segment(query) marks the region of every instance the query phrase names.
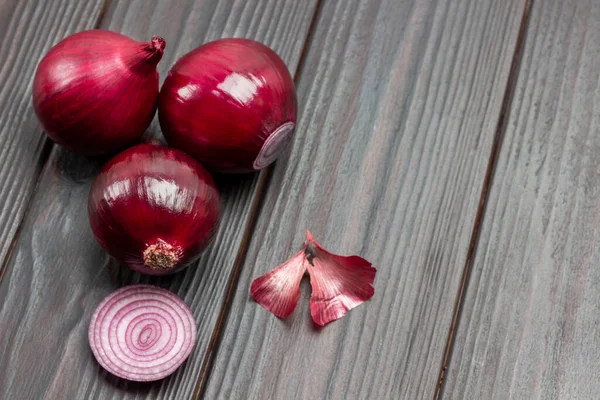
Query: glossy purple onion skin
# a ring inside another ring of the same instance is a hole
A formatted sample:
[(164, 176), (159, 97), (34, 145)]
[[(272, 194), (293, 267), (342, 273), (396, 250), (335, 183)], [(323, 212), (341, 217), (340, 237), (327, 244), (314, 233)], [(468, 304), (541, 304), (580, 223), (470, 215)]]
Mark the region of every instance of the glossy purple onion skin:
[(170, 71), (161, 89), (158, 108), (161, 128), (170, 145), (185, 150), (210, 169), (224, 173), (247, 172), (267, 166), (254, 164), (267, 138), (286, 122), (291, 128), (282, 146), (278, 147), (270, 162), (283, 151), (290, 140), (296, 123), (297, 101), (293, 80), (285, 64), (275, 52), (263, 44), (248, 39), (221, 39), (201, 46), (179, 59)]
[(141, 137), (149, 125), (156, 111), (159, 81), (156, 67), (162, 56), (165, 45), (164, 39), (156, 37), (150, 42), (138, 42), (124, 35), (104, 30), (92, 30), (77, 33), (66, 38), (51, 49), (40, 62), (36, 71), (33, 86), (33, 103), (36, 114), (48, 136), (61, 146), (79, 154), (92, 155), (113, 153), (131, 144)]
[[(219, 193), (211, 176), (196, 160), (179, 150), (151, 144), (140, 144), (118, 154), (107, 163), (93, 183), (88, 200), (88, 214), (92, 230), (102, 247), (111, 255), (134, 271), (151, 275), (164, 275), (178, 271), (197, 258), (216, 232), (220, 214), (220, 204)], [(177, 262), (170, 268), (152, 268), (145, 264), (144, 252), (159, 241), (181, 250)]]

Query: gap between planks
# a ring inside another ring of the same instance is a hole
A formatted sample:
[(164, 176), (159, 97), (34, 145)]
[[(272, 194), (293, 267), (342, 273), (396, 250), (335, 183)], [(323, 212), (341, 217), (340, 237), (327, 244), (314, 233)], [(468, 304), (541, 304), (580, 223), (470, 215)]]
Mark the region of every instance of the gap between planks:
[(454, 305), (452, 319), (444, 352), (434, 395), (434, 400), (440, 399), (443, 392), (444, 380), (452, 354), (455, 336), (457, 330), (473, 264), (488, 201), (488, 197), (493, 181), (498, 157), (508, 125), (509, 115), (518, 79), (528, 28), (533, 0), (525, 0), (522, 16), (512, 61), (507, 81), (488, 163), (483, 183), (464, 268)]
[[(26, 206), (13, 237), (8, 248), (6, 255), (0, 266), (0, 282), (2, 281), (9, 263), (12, 257), (12, 253), (19, 238), (24, 223), (30, 211), (34, 198), (39, 186), (42, 173), (48, 164), (52, 150), (55, 146), (55, 144), (50, 138), (46, 136), (43, 142), (43, 147), (38, 160), (35, 175), (35, 184), (33, 189), (26, 200)], [(108, 8), (111, 0), (103, 0), (103, 2), (98, 16), (94, 25), (93, 29), (99, 29)]]
[[(207, 384), (211, 374), (214, 357), (218, 350), (223, 337), (224, 328), (226, 325), (240, 277), (241, 269), (246, 257), (249, 245), (260, 213), (267, 188), (272, 176), (274, 165), (272, 164), (261, 172), (259, 178), (242, 239), (235, 259), (233, 268), (228, 281), (225, 297), (207, 349), (202, 364), (192, 398), (196, 400), (204, 398)], [(313, 39), (317, 21), (322, 10), (323, 0), (317, 0), (316, 5), (303, 46), (294, 78), (295, 85), (302, 74), (309, 46)]]

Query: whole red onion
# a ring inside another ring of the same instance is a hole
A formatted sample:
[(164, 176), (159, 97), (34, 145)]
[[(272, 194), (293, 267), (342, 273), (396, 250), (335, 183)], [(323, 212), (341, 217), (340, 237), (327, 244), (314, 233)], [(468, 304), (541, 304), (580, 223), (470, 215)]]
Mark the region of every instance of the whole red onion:
[(139, 42), (118, 33), (102, 30), (90, 30), (69, 36), (53, 47), (40, 62), (36, 71), (33, 86), (33, 101), (34, 109), (42, 125), (50, 138), (69, 150), (86, 155), (111, 153), (126, 147), (143, 135), (155, 114), (159, 80), (156, 67), (163, 54), (165, 42), (161, 37), (153, 36), (151, 42)]
[(175, 272), (198, 257), (201, 251), (213, 236), (217, 228), (220, 211), (220, 203), (218, 191), (210, 175), (196, 160), (179, 150), (151, 144), (140, 144), (124, 151), (110, 160), (95, 179), (89, 195), (88, 212), (91, 228), (102, 247), (111, 255), (135, 271), (152, 275), (162, 275)]
[(211, 169), (221, 172), (247, 172), (263, 168), (272, 162), (279, 156), (291, 139), (295, 127), (297, 102), (293, 80), (284, 63), (275, 52), (263, 44), (245, 39), (221, 39), (201, 46), (179, 59), (170, 71), (161, 89), (158, 105), (161, 128), (170, 145), (183, 149)]

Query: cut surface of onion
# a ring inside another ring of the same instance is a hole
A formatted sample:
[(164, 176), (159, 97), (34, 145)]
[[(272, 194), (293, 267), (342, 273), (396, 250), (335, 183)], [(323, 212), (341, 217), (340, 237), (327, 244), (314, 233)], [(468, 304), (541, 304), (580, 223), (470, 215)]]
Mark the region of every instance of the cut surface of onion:
[(101, 366), (114, 375), (132, 381), (152, 381), (159, 380), (173, 373), (187, 358), (195, 345), (197, 329), (192, 312), (185, 302), (169, 291), (155, 286), (139, 284), (124, 287), (107, 296), (96, 309), (92, 316), (88, 333), (89, 344), (95, 357)]

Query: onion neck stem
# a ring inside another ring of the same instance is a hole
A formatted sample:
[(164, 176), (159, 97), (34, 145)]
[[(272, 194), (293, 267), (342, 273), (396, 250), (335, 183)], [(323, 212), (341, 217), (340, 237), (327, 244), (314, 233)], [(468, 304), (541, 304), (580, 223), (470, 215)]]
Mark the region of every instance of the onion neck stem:
[(160, 60), (162, 59), (166, 43), (164, 39), (157, 36), (153, 36), (150, 42), (146, 42), (138, 43), (139, 47), (139, 52), (136, 52), (135, 56), (126, 61), (132, 70), (142, 70), (155, 69)]
[(163, 55), (166, 44), (165, 40), (161, 37), (157, 36), (152, 36), (152, 38), (148, 50), (151, 54), (150, 61), (156, 64), (161, 60)]

